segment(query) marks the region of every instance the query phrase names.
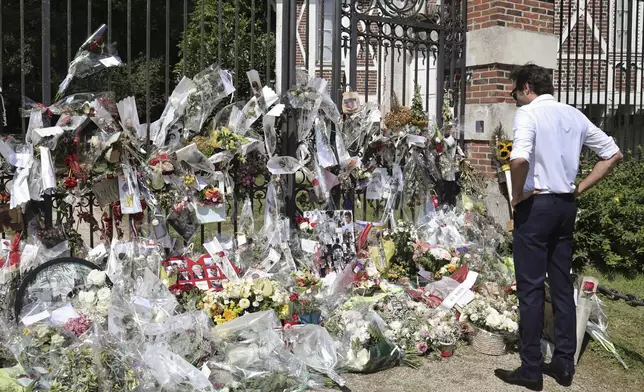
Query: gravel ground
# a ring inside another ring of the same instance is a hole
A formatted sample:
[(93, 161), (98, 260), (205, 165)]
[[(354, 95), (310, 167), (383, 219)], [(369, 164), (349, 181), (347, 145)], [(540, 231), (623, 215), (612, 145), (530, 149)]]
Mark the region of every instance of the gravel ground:
[[(494, 376), (494, 368), (514, 369), (520, 362), (518, 354), (510, 354), (497, 357), (484, 355), (477, 352), (471, 347), (467, 346), (458, 349), (453, 357), (442, 360), (425, 360), (422, 367), (416, 370), (406, 367), (399, 367), (369, 375), (347, 374), (343, 375), (347, 381), (347, 387), (353, 392), (407, 392), (458, 391), (503, 392), (528, 391), (527, 389), (506, 385)], [(572, 392), (583, 391), (595, 392), (606, 391), (617, 391), (614, 387), (610, 387), (601, 380), (601, 375), (585, 374), (582, 365), (578, 370), (572, 386), (568, 388), (561, 387), (549, 377), (544, 377), (544, 391), (568, 391)]]

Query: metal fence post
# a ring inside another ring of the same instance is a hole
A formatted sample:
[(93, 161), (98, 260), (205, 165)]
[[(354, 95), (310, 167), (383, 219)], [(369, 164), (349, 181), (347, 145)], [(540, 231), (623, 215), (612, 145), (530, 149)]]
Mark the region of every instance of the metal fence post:
[[(48, 107), (51, 103), (51, 57), (51, 43), (50, 26), (51, 22), (50, 17), (50, 0), (42, 0), (42, 7), (41, 11), (42, 19), (42, 49), (41, 47), (42, 61), (41, 79), (42, 87), (42, 104)], [(45, 218), (45, 223), (46, 227), (51, 227), (52, 223), (53, 207), (53, 200), (51, 195), (44, 195), (44, 203), (43, 207)], [(45, 126), (49, 126), (49, 120), (46, 116), (42, 119)]]

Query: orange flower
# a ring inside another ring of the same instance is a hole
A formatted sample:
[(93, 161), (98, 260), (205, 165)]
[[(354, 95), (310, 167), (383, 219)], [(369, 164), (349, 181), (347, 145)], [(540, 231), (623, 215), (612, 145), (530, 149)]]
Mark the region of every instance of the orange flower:
[(221, 202), (222, 201), (222, 197), (221, 192), (218, 190), (220, 189), (212, 188), (205, 191), (205, 198), (209, 201), (216, 204)]

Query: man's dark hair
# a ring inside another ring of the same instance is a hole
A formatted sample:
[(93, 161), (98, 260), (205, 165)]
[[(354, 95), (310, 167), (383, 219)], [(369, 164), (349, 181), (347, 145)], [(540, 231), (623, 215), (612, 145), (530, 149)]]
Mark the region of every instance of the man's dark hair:
[(510, 75), (510, 79), (515, 82), (515, 91), (520, 91), (527, 84), (534, 93), (538, 95), (549, 94), (554, 94), (554, 88), (552, 76), (552, 72), (545, 68), (532, 64), (527, 64), (518, 67), (513, 70)]

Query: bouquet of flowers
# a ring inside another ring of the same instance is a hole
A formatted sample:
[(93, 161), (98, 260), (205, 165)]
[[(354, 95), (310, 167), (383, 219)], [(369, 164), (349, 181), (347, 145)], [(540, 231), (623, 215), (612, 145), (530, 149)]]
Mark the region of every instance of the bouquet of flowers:
[(399, 221), (397, 227), (392, 230), (386, 230), (383, 234), (385, 241), (392, 241), (395, 247), (395, 252), (389, 263), (387, 270), (384, 275), (389, 278), (394, 280), (398, 279), (415, 277), (418, 272), (418, 267), (413, 257), (414, 253), (414, 247), (419, 238), (416, 229), (410, 222), (404, 221)]
[(500, 332), (513, 334), (518, 331), (518, 301), (516, 296), (510, 295), (503, 297), (484, 296), (476, 294), (474, 300), (461, 310), (461, 321), (465, 320), (469, 320), (472, 324), (489, 332), (498, 333)]
[(294, 322), (298, 322), (302, 324), (319, 324), (321, 314), (320, 305), (314, 296), (306, 295), (300, 295), (296, 293), (292, 293), (289, 297), (290, 303), (290, 309), (291, 318)]
[(291, 275), (295, 281), (296, 286), (295, 289), (301, 294), (311, 294), (315, 295), (318, 291), (322, 284), (322, 282), (319, 277), (315, 275), (308, 270), (304, 269), (291, 273)]
[(58, 329), (52, 326), (44, 324), (37, 324), (32, 327), (23, 328), (20, 335), (16, 336), (10, 344), (12, 350), (18, 361), (28, 374), (37, 378), (41, 377), (49, 373), (59, 360), (65, 348), (69, 346), (73, 341), (72, 337), (63, 333)]
[(219, 291), (209, 290), (206, 294), (203, 300), (203, 308), (213, 319), (217, 325), (230, 321), (244, 314), (249, 313), (273, 309), (279, 314), (280, 318), (285, 319), (289, 313), (288, 305), (289, 295), (277, 281), (266, 278), (261, 278), (255, 280), (247, 279), (243, 279), (236, 281), (223, 283), (223, 290)]
[(430, 327), (428, 320), (432, 315), (432, 310), (423, 304), (411, 301), (407, 296), (399, 295), (395, 296), (388, 296), (377, 302), (374, 308), (386, 323), (389, 329), (384, 334), (387, 339), (397, 344), (407, 352), (411, 352), (415, 351), (418, 355), (422, 355), (426, 354), (431, 344), (430, 337)]
[(199, 200), (202, 204), (220, 207), (224, 202), (224, 193), (218, 188), (211, 186), (206, 186), (203, 190), (199, 191), (198, 196)]
[(381, 275), (372, 259), (359, 259), (354, 264), (354, 275), (353, 282), (356, 287), (364, 294), (371, 289), (379, 287)]
[(87, 277), (87, 285), (78, 292), (73, 301), (74, 307), (90, 320), (99, 324), (104, 324), (106, 321), (111, 295), (111, 289), (106, 286), (106, 272), (98, 270), (92, 270)]
[(378, 315), (369, 310), (361, 311), (354, 309), (336, 311), (325, 323), (325, 327), (331, 334), (342, 339), (344, 343), (344, 362), (341, 366), (352, 372), (363, 373), (370, 373), (387, 369), (398, 365), (403, 362), (411, 367), (417, 366), (416, 357), (412, 352), (407, 353), (385, 336), (386, 324)]
[(434, 346), (446, 346), (455, 344), (461, 335), (461, 328), (454, 313), (449, 311), (437, 310), (435, 314), (429, 319), (429, 324), (430, 328), (429, 332), (429, 336)]

